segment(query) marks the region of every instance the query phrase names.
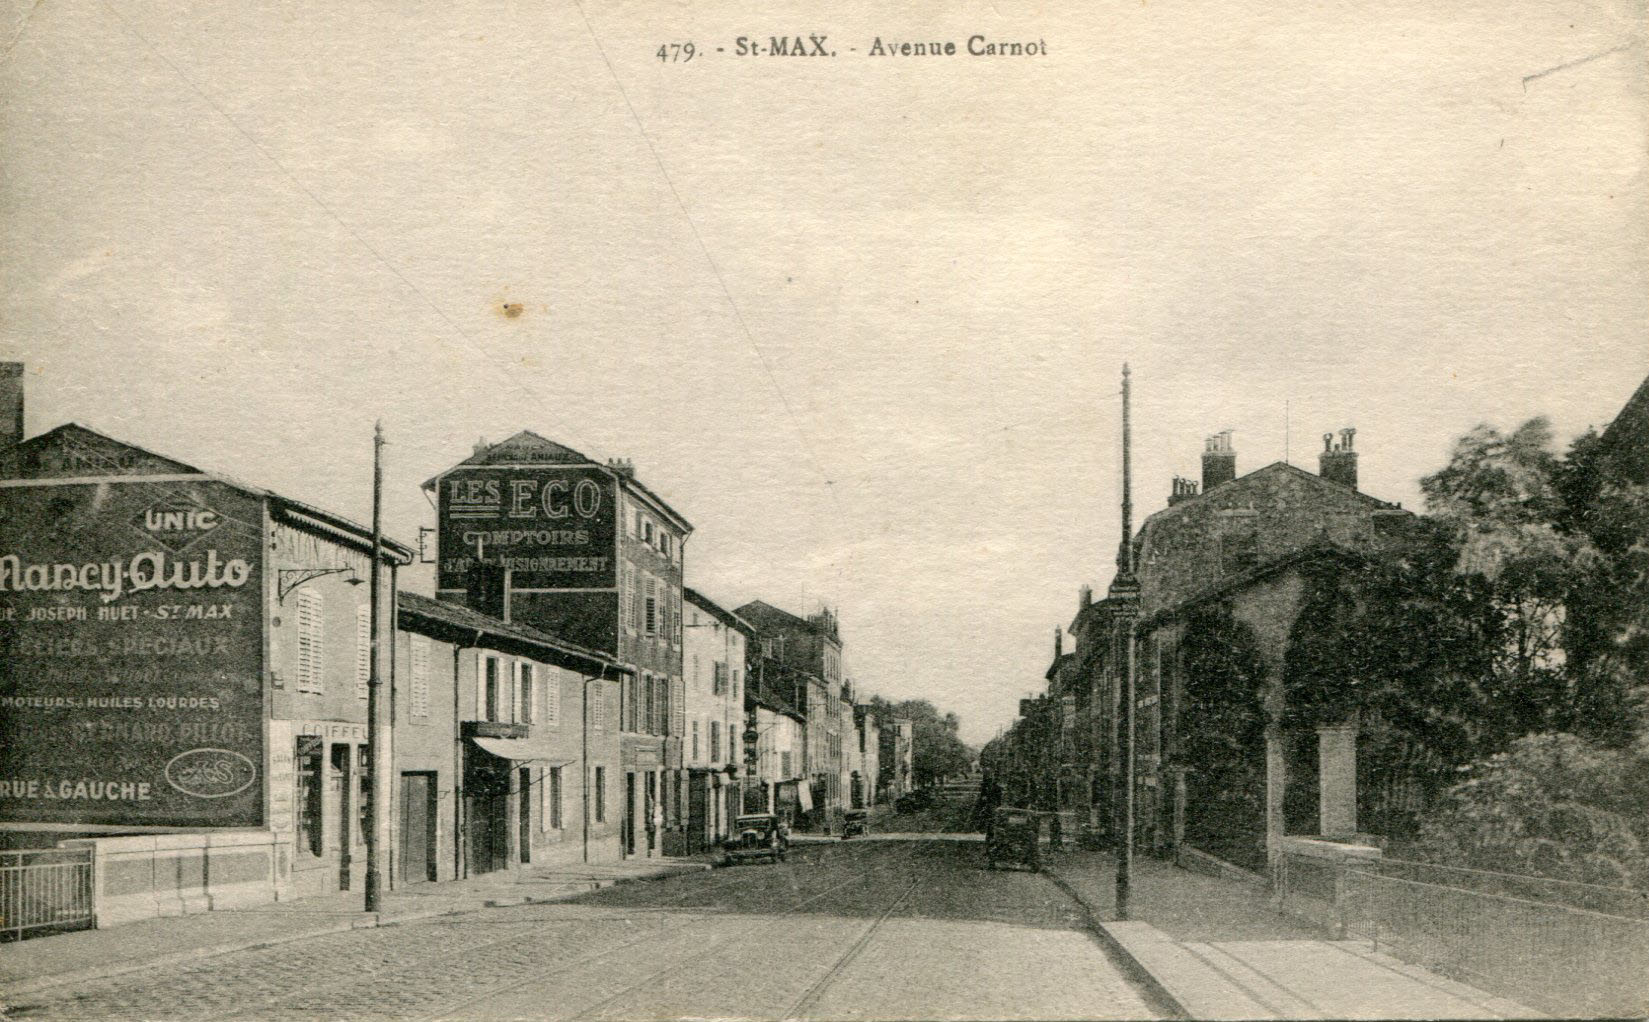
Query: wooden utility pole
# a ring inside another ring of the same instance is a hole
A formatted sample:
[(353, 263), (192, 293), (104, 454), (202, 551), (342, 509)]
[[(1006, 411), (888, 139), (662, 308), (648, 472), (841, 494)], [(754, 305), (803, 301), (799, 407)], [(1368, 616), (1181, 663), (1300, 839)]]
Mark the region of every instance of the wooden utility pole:
[(1118, 553), (1117, 568), (1108, 596), (1115, 607), (1113, 651), (1121, 688), (1119, 732), (1122, 748), (1119, 780), (1121, 812), (1115, 880), (1115, 909), (1118, 920), (1128, 919), (1134, 846), (1135, 812), (1135, 657), (1134, 628), (1138, 617), (1139, 587), (1134, 571), (1132, 542), (1130, 369), (1125, 363), (1122, 372), (1122, 459), (1123, 473), (1121, 507), (1122, 538)]
[(379, 736), (381, 675), (379, 665), (381, 617), (381, 518), (383, 430), (380, 422), (375, 425), (373, 468), (371, 561), (369, 570), (370, 602), (370, 650), (368, 692), (368, 768), (371, 784), (367, 806), (366, 835), (367, 860), (365, 880), (365, 912), (376, 912), (380, 910), (381, 888), (379, 821), (385, 818), (382, 810), (385, 796), (380, 759), (384, 751)]

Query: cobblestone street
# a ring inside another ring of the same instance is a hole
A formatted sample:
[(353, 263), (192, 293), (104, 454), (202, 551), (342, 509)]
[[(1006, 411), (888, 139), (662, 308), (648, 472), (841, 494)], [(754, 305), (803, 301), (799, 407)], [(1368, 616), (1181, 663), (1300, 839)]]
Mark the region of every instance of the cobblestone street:
[(213, 957), (158, 973), (139, 972), (26, 996), (8, 1006), (13, 1018), (610, 1018), (750, 1016), (776, 1018), (1134, 1018), (1154, 1016), (1154, 1008), (1086, 931), (1081, 908), (1042, 875), (984, 871), (978, 844), (937, 841), (870, 841), (796, 847), (786, 864), (745, 866), (599, 891), (570, 903), (496, 909), (340, 934)]

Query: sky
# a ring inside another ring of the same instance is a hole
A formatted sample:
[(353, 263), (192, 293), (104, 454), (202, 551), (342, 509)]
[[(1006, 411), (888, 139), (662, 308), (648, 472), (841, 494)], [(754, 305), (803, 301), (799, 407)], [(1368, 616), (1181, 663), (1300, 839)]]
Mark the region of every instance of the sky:
[[(1132, 366), (1136, 516), (1162, 508), (1174, 473), (1196, 477), (1203, 437), (1230, 427), (1242, 473), (1285, 458), (1312, 470), (1323, 431), (1355, 426), (1365, 491), (1419, 508), (1418, 479), (1445, 463), (1451, 439), (1482, 421), (1507, 426), (1544, 413), (1562, 438), (1608, 422), (1649, 370), (1649, 232), (1642, 4), (1329, 2), (913, 3), (877, 10), (836, 3), (637, 2), (168, 4), (0, 0), (0, 275), (0, 359), (26, 362), (29, 435), (72, 421), (364, 521), (369, 517), (373, 422), (386, 429), (386, 529), (407, 542), (435, 517), (418, 484), (491, 441), (528, 428), (600, 459), (620, 457), (696, 526), (686, 549), (687, 583), (730, 607), (757, 598), (804, 613), (826, 604), (839, 612), (849, 672), (863, 692), (929, 700), (960, 715), (965, 740), (984, 742), (1035, 692), (1083, 583), (1104, 591), (1120, 536), (1120, 366)], [(835, 57), (736, 56), (737, 38), (821, 33)], [(869, 57), (874, 39), (956, 42), (956, 57)], [(1045, 57), (969, 57), (967, 39), (1045, 43)], [(659, 60), (659, 46), (688, 41), (693, 61)]]

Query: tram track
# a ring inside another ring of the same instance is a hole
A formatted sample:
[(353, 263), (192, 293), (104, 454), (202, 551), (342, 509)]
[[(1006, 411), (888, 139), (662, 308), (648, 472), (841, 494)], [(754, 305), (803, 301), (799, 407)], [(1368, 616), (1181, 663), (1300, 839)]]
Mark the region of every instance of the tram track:
[(812, 985), (782, 1016), (785, 1022), (801, 1022), (818, 1003), (828, 988), (835, 980), (866, 948), (885, 922), (906, 902), (922, 882), (922, 878), (918, 877), (911, 880), (894, 902), (890, 904), (836, 960), (823, 976)]
[[(434, 1022), (463, 1016), (468, 1006), (507, 994), (623, 952), (647, 945), (661, 943), (693, 926), (700, 918), (693, 917), (677, 926), (664, 928), (641, 939), (596, 952), (560, 966), (465, 994), (442, 1003), (433, 1010), (416, 1016), (418, 1022)], [(733, 943), (750, 939), (750, 931), (745, 931), (715, 942), (648, 975), (616, 992), (578, 1011), (571, 1019), (587, 1019), (622, 999), (717, 955)], [(895, 862), (869, 869), (791, 904), (767, 918), (759, 929), (763, 932), (783, 924), (792, 915), (842, 890), (864, 882), (886, 871), (908, 863), (927, 842), (917, 842)]]

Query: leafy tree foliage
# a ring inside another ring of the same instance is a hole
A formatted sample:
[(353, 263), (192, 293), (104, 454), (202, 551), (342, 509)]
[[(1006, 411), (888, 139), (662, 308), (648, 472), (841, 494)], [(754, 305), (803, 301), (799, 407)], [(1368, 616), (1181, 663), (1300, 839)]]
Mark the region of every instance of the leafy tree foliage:
[(1185, 679), (1179, 708), (1182, 760), (1192, 766), (1187, 776), (1187, 837), (1193, 844), (1244, 865), (1257, 866), (1264, 860), (1264, 667), (1253, 632), (1221, 605), (1200, 609), (1188, 619), (1179, 647), (1181, 676)]
[(913, 746), (912, 753), (912, 768), (915, 782), (919, 787), (935, 783), (942, 777), (965, 772), (974, 760), (973, 751), (957, 737), (961, 719), (953, 712), (941, 712), (928, 700), (907, 700), (895, 703), (874, 695), (869, 702), (883, 728), (891, 718), (901, 717), (912, 721)]
[(1620, 886), (1649, 885), (1649, 861), (1643, 812), (1644, 758), (1599, 747), (1571, 734), (1540, 734), (1519, 739), (1508, 749), (1474, 766), (1468, 778), (1451, 789), (1425, 822), (1417, 850), (1435, 861), (1590, 883)]

